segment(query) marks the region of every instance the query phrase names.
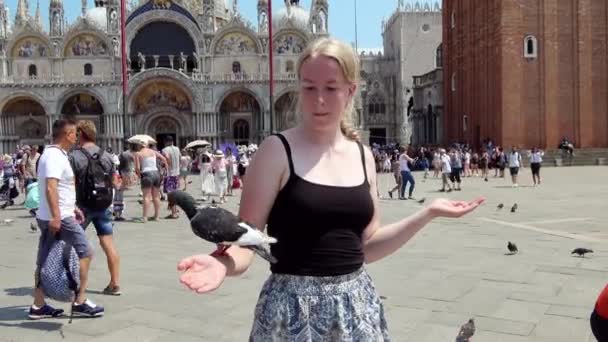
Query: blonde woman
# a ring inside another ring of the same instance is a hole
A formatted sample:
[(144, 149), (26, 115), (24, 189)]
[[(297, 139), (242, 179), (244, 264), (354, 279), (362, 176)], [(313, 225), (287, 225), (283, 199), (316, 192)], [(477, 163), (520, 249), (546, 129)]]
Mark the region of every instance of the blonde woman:
[[(272, 247), (272, 253), (279, 261), (270, 267), (272, 273), (264, 285), (256, 307), (250, 341), (388, 341), (389, 337), (382, 304), (364, 264), (378, 261), (394, 253), (436, 216), (459, 217), (477, 208), (484, 201), (460, 202), (439, 199), (409, 218), (381, 227), (374, 158), (370, 150), (359, 142), (359, 137), (349, 124), (359, 80), (359, 60), (350, 45), (332, 39), (324, 38), (313, 42), (301, 55), (297, 65), (301, 119), (297, 126), (265, 140), (247, 170), (247, 181), (243, 190), (239, 214), (242, 219), (258, 227), (268, 226), (268, 233), (279, 240)], [(178, 265), (181, 282), (193, 291), (203, 293), (217, 289), (227, 276), (236, 276), (245, 272), (252, 262), (253, 252), (232, 246), (221, 256), (199, 255), (185, 258)]]

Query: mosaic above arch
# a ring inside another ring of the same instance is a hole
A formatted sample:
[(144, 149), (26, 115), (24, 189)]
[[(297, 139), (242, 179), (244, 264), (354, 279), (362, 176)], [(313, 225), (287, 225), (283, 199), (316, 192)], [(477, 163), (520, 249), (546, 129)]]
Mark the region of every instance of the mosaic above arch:
[(107, 44), (97, 36), (90, 34), (80, 34), (71, 40), (67, 45), (65, 53), (66, 56), (107, 56), (109, 52)]
[(251, 37), (241, 33), (233, 32), (234, 33), (229, 33), (222, 37), (220, 41), (216, 45), (215, 50), (215, 54), (224, 55), (241, 55), (245, 54), (256, 53), (256, 44)]
[(188, 95), (179, 87), (168, 81), (155, 81), (145, 85), (138, 92), (134, 104), (134, 110), (139, 113), (146, 112), (153, 108), (161, 106), (167, 106), (172, 107), (180, 111), (192, 111), (192, 106)]
[(49, 48), (45, 42), (41, 39), (36, 37), (28, 37), (22, 39), (16, 43), (13, 49), (12, 56), (15, 57), (28, 58), (43, 57), (47, 57), (49, 54)]
[(278, 54), (300, 54), (304, 50), (307, 45), (304, 39), (298, 35), (291, 33), (279, 35), (275, 40), (274, 45), (274, 52)]

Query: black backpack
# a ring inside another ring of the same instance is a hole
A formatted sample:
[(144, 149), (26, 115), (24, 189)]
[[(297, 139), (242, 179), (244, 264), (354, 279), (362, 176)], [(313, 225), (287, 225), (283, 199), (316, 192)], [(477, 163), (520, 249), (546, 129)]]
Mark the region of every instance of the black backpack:
[(78, 198), (77, 203), (81, 206), (87, 209), (98, 210), (102, 210), (106, 209), (112, 204), (113, 198), (113, 187), (111, 170), (105, 170), (102, 161), (102, 157), (106, 151), (101, 151), (92, 155), (84, 149), (79, 150), (87, 157), (88, 161), (86, 171), (78, 185)]

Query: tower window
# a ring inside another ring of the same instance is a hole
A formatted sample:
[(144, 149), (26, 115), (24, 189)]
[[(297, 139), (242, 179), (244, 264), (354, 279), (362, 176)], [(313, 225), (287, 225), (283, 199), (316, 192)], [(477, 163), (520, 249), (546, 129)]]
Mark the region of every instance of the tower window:
[(89, 63), (88, 63), (84, 65), (84, 75), (87, 76), (91, 76), (93, 73), (93, 66)]
[(527, 58), (535, 58), (537, 57), (538, 49), (537, 40), (535, 36), (529, 35), (524, 38), (524, 57)]
[(30, 64), (28, 68), (28, 74), (30, 78), (34, 78), (37, 77), (37, 66), (33, 64)]
[(454, 73), (456, 72), (452, 73), (451, 80), (451, 88), (452, 92), (455, 92), (456, 90), (456, 73)]

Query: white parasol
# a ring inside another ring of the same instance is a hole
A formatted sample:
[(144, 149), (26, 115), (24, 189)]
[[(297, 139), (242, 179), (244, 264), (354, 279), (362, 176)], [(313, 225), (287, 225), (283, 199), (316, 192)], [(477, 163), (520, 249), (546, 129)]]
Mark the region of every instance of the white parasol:
[(140, 134), (132, 137), (127, 140), (130, 143), (143, 143), (147, 145), (151, 144), (149, 143), (153, 143), (156, 144), (157, 143), (155, 139), (148, 135), (144, 134)]
[(185, 148), (188, 149), (194, 149), (200, 147), (204, 147), (209, 146), (212, 144), (205, 140), (196, 140), (187, 144)]

